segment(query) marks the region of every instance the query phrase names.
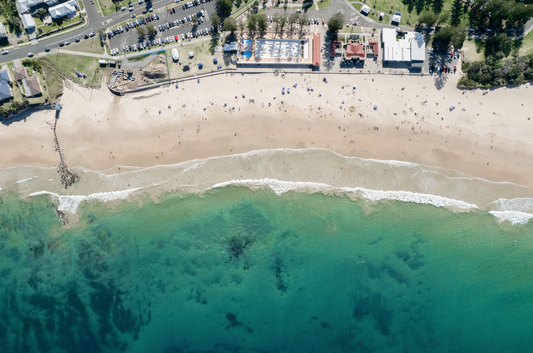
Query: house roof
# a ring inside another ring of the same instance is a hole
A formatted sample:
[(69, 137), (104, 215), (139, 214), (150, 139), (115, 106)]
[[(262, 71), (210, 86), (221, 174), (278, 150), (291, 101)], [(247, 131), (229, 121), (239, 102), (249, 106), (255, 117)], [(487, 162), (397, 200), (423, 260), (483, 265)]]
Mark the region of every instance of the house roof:
[(0, 21), (0, 38), (7, 38), (7, 32), (3, 24)]
[(75, 0), (70, 0), (70, 1), (63, 3), (57, 5), (49, 8), (49, 12), (53, 19), (54, 18), (58, 18), (66, 16), (70, 14), (76, 13), (76, 8), (77, 4)]
[(13, 97), (9, 86), (7, 83), (0, 83), (0, 101), (6, 99)]
[(30, 14), (22, 14), (21, 17), (22, 22), (25, 29), (31, 28), (35, 28), (36, 26), (35, 22), (33, 18)]
[(26, 69), (24, 67), (20, 67), (18, 68), (14, 68), (14, 72), (15, 78), (17, 81), (23, 80), (21, 79), (28, 77)]
[(376, 41), (369, 41), (369, 45), (373, 46), (374, 54), (375, 57), (379, 56), (379, 43)]
[(321, 60), (320, 56), (321, 51), (320, 36), (319, 34), (314, 34), (313, 37), (313, 65), (316, 66), (320, 66)]
[(353, 43), (353, 42), (348, 44), (346, 50), (345, 54), (347, 58), (350, 58), (356, 56), (362, 58), (366, 57), (365, 56), (365, 52), (362, 44), (358, 43)]
[(342, 41), (336, 40), (335, 40), (331, 42), (331, 46), (330, 51), (331, 56), (335, 56), (335, 52), (338, 46), (342, 46)]
[(41, 4), (41, 0), (17, 0), (16, 3), (21, 13), (27, 13), (31, 11), (31, 7)]
[(42, 93), (42, 91), (37, 76), (31, 76), (22, 80), (26, 92), (26, 96), (31, 97)]
[(10, 78), (8, 73), (7, 70), (1, 70), (0, 73), (0, 83), (9, 83), (11, 82), (11, 78)]

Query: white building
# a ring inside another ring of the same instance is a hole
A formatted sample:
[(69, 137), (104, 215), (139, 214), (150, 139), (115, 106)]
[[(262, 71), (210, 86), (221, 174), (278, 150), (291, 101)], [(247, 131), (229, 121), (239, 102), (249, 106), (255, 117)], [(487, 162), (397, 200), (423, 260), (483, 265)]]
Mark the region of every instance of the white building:
[(36, 24), (33, 18), (30, 14), (22, 14), (21, 17), (22, 23), (25, 29), (28, 30), (35, 29), (36, 25)]
[(365, 4), (366, 5), (363, 5), (360, 12), (365, 15), (368, 15), (371, 9), (370, 8), (370, 7)]
[(425, 42), (422, 34), (415, 32), (406, 32), (402, 34), (402, 38), (398, 39), (396, 37), (399, 32), (397, 30), (388, 28), (383, 28), (382, 32), (383, 54), (383, 61), (406, 62), (411, 62), (411, 66), (419, 67), (418, 66), (425, 61)]
[(17, 0), (16, 3), (19, 10), (21, 14), (28, 13), (32, 11), (31, 7), (33, 7), (41, 4), (43, 2), (40, 0)]
[(59, 4), (48, 9), (50, 14), (53, 19), (56, 19), (64, 17), (71, 18), (75, 16), (76, 14), (77, 3), (76, 0), (70, 0), (70, 1), (63, 3)]
[(7, 32), (3, 24), (0, 21), (0, 38), (7, 38), (8, 36), (7, 37)]

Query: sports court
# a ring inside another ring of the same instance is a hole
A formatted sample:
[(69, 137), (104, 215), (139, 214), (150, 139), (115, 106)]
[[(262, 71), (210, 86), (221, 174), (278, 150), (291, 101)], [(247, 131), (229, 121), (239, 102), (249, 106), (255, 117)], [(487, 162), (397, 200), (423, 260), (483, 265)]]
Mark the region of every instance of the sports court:
[(284, 39), (256, 39), (255, 59), (267, 59), (271, 58), (282, 59), (309, 59), (309, 41), (297, 39), (298, 40)]

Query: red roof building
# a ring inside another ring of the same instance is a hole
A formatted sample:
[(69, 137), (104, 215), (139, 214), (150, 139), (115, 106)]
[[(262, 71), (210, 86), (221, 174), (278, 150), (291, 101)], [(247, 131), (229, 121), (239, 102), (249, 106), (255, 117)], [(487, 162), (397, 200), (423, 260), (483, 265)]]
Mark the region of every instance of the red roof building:
[(314, 34), (313, 37), (313, 66), (317, 66), (316, 67), (320, 66), (321, 61), (320, 57), (321, 53), (320, 36), (319, 34)]
[(342, 42), (343, 41), (335, 40), (331, 42), (331, 56), (335, 56), (336, 50), (342, 47)]
[(352, 42), (347, 45), (345, 53), (346, 58), (350, 58), (355, 56), (364, 59), (365, 57), (365, 53), (363, 45), (359, 43), (354, 43)]
[(375, 41), (369, 41), (369, 45), (373, 47), (374, 56), (376, 57), (379, 56), (379, 42)]

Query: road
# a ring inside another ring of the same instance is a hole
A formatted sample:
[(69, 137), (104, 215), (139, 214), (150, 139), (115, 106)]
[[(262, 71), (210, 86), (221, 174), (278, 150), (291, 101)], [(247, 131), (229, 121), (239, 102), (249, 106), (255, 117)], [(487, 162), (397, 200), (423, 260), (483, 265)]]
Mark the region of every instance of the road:
[[(142, 41), (146, 41), (148, 39), (152, 40), (156, 38), (163, 38), (165, 37), (179, 35), (181, 41), (181, 34), (184, 33), (196, 31), (200, 29), (210, 28), (211, 24), (209, 19), (209, 14), (216, 12), (216, 1), (212, 1), (184, 10), (182, 8), (181, 2), (177, 4), (176, 11), (174, 14), (170, 14), (168, 10), (163, 13), (159, 13), (160, 19), (155, 21), (151, 22), (159, 33), (152, 37), (144, 36)], [(178, 27), (172, 27), (168, 30), (163, 31), (159, 31), (158, 27), (160, 25), (198, 13), (201, 9), (204, 9), (206, 13), (205, 21), (201, 24), (195, 25), (182, 25)], [(109, 40), (109, 45), (110, 49), (120, 48), (121, 53), (123, 45), (131, 45), (139, 43), (141, 41), (137, 33), (135, 28), (128, 31), (124, 30), (123, 34), (116, 35)], [(135, 17), (138, 19), (148, 15), (141, 15), (141, 17)], [(129, 18), (121, 20), (134, 20)], [(146, 28), (146, 24), (141, 26)]]
[[(32, 44), (16, 49), (9, 50), (9, 54), (0, 56), (0, 62), (5, 62), (17, 59), (26, 58), (30, 52), (35, 55), (45, 51), (45, 48), (57, 48), (61, 42), (70, 41), (72, 44), (76, 38), (80, 38), (82, 42), (85, 35), (93, 32), (97, 33), (99, 29), (103, 27), (108, 28), (119, 24), (131, 18), (132, 12), (138, 16), (142, 16), (142, 12), (151, 7), (155, 10), (170, 5), (175, 5), (184, 13), (181, 6), (183, 2), (177, 3), (167, 0), (157, 0), (143, 3), (141, 6), (134, 2), (134, 11), (130, 12), (128, 10), (116, 12), (104, 17), (98, 11), (98, 7), (97, 3), (91, 4), (90, 0), (77, 0), (83, 2), (87, 17), (88, 25), (68, 33), (53, 37), (44, 37), (32, 42)], [(216, 1), (212, 0), (211, 2), (202, 4), (208, 14), (215, 11)], [(200, 10), (203, 6), (197, 6), (187, 10), (189, 14)], [(165, 16), (160, 15), (160, 20), (153, 23), (158, 25), (164, 23)], [(168, 16), (174, 16), (174, 20), (178, 19), (178, 10), (175, 15)], [(204, 22), (200, 28), (205, 28), (208, 23)]]

